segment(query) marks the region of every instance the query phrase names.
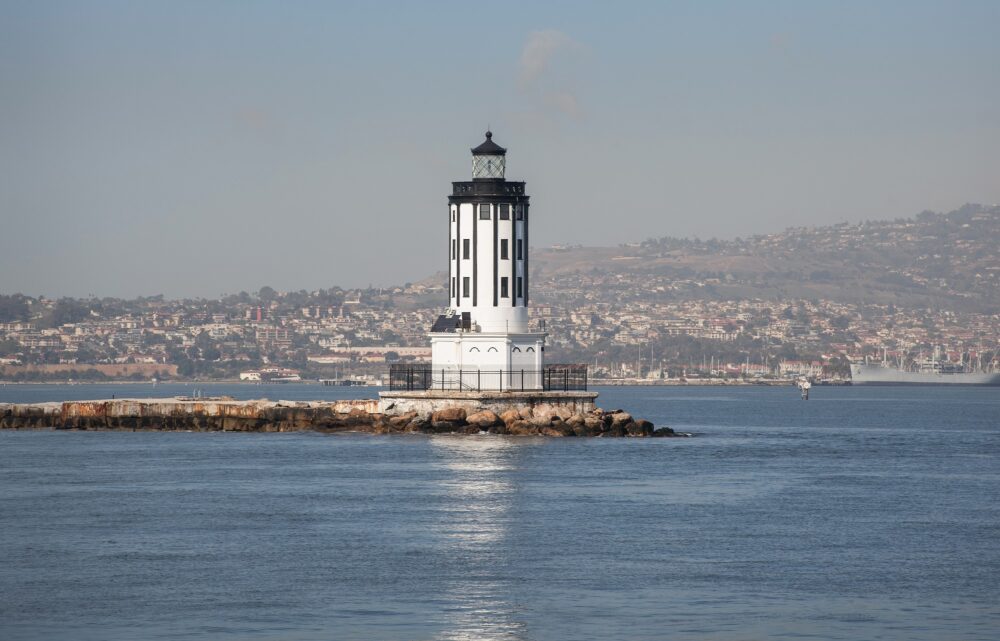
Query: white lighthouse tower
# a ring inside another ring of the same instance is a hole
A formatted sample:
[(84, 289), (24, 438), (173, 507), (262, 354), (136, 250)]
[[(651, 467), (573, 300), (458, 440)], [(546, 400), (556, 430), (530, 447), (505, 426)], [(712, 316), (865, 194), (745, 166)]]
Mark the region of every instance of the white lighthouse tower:
[[(391, 364), (387, 390), (379, 392), (379, 411), (393, 417), (413, 412), (431, 421), (438, 410), (461, 408), (469, 414), (487, 410), (499, 415), (511, 409), (538, 415), (570, 416), (594, 410), (597, 393), (588, 391), (586, 364), (545, 364), (546, 332), (529, 327), (529, 202), (524, 183), (505, 180), (506, 150), (492, 141), (492, 132), (486, 132), (486, 140), (472, 150), (472, 180), (454, 182), (443, 222), (447, 223), (448, 306), (431, 327), (432, 363)], [(444, 420), (446, 429), (453, 427)]]
[(544, 366), (545, 332), (529, 331), (528, 313), (529, 295), (529, 198), (525, 192), (525, 183), (505, 180), (506, 149), (493, 142), (491, 132), (486, 131), (486, 141), (472, 149), (472, 181), (454, 182), (447, 211), (449, 304), (446, 313), (439, 317), (430, 331), (432, 350), (432, 387), (479, 389), (541, 389)]

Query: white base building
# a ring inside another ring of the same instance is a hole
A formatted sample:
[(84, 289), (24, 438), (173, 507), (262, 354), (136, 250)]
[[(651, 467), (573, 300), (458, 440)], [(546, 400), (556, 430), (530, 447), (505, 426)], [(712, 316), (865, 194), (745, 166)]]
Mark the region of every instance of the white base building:
[(479, 332), (474, 329), (467, 331), (460, 329), (451, 333), (431, 333), (432, 353), (432, 388), (444, 381), (446, 386), (468, 389), (541, 389), (544, 364), (544, 351), (545, 333), (533, 333)]

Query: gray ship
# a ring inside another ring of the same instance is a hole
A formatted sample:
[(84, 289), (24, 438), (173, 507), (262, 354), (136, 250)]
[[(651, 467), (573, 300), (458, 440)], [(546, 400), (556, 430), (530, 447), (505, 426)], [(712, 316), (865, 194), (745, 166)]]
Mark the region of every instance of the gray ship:
[(894, 368), (885, 363), (851, 363), (852, 385), (961, 385), (1000, 386), (1000, 371), (968, 371), (964, 365), (941, 361), (937, 358), (923, 360), (914, 364), (914, 369), (908, 370)]

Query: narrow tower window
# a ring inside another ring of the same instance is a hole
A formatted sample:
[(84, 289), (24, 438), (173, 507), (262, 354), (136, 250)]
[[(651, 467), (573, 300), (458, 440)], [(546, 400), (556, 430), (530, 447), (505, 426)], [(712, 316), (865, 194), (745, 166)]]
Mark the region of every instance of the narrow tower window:
[(502, 298), (509, 298), (509, 284), (508, 277), (502, 277), (501, 279), (500, 288), (501, 292), (500, 294)]
[(519, 275), (516, 282), (516, 294), (517, 298), (523, 298), (523, 288), (522, 284), (523, 280)]
[(523, 239), (517, 239), (517, 243), (516, 258), (518, 260), (523, 260)]
[(500, 204), (498, 207), (498, 216), (499, 220), (510, 220), (510, 204)]
[(515, 216), (516, 220), (523, 220), (523, 204), (519, 204), (515, 206)]
[(452, 239), (451, 248), (451, 258), (454, 259), (457, 257), (457, 239)]
[(470, 277), (466, 276), (467, 277), (463, 277), (463, 297), (469, 298), (470, 294)]
[(463, 259), (470, 259), (470, 239), (466, 238), (467, 239), (463, 239)]
[(490, 204), (479, 204), (479, 216), (480, 220), (490, 220)]
[(500, 258), (505, 260), (509, 258), (508, 251), (508, 239), (500, 239)]
[(456, 278), (452, 276), (451, 281), (451, 296), (454, 297), (456, 296)]

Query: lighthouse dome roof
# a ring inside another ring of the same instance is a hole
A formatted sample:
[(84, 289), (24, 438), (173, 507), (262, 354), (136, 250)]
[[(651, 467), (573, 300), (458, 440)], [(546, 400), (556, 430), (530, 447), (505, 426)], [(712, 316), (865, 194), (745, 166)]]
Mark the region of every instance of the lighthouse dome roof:
[(487, 131), (485, 135), (487, 140), (471, 150), (473, 155), (505, 155), (507, 150), (492, 141), (492, 131)]

